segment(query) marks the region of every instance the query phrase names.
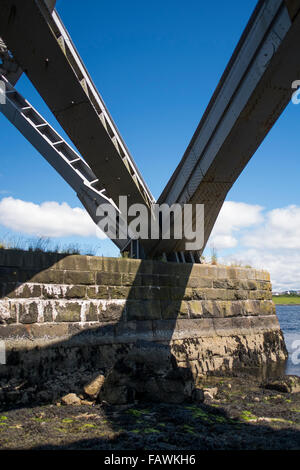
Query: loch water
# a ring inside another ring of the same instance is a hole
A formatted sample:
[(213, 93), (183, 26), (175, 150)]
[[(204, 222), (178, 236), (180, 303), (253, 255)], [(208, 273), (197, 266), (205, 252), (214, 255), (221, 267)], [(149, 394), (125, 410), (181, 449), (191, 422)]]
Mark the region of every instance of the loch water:
[(300, 305), (276, 305), (276, 311), (280, 326), (283, 333), (286, 345), (288, 350), (289, 356), (286, 365), (285, 373), (300, 376)]

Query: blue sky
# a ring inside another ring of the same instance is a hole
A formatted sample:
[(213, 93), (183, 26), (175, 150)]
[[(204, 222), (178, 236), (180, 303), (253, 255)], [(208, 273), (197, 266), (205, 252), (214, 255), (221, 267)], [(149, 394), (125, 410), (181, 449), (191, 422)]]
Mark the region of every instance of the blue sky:
[[(245, 0), (241, 2), (217, 0), (213, 2), (196, 1), (108, 2), (85, 0), (83, 9), (81, 0), (57, 0), (57, 9), (136, 162), (154, 196), (158, 197), (182, 156), (255, 5), (254, 1)], [(274, 285), (280, 288), (300, 286), (300, 277), (298, 273), (299, 247), (293, 238), (300, 238), (300, 217), (298, 136), (300, 127), (300, 107), (290, 104), (252, 159), (228, 195), (227, 201), (246, 204), (246, 206), (227, 205), (226, 223), (216, 231), (206, 251), (207, 256), (213, 243), (221, 258), (225, 262), (235, 259), (271, 269)], [(0, 200), (9, 197), (38, 205), (46, 202), (67, 203), (72, 209), (81, 206), (74, 193), (13, 126), (0, 114), (1, 141)], [(284, 262), (278, 266), (276, 249), (284, 250), (278, 244), (278, 231), (272, 220), (273, 210), (285, 209), (284, 216), (298, 221), (291, 234), (282, 234), (282, 238), (292, 236), (285, 258), (294, 262), (293, 270), (286, 271), (283, 283), (280, 273)], [(54, 242), (66, 244), (75, 242), (86, 248), (96, 248), (98, 254), (117, 255), (117, 250), (109, 240), (100, 240), (88, 231), (82, 235), (55, 236)], [(17, 85), (18, 90), (42, 113), (59, 132), (63, 132), (28, 80), (24, 75)], [(33, 237), (23, 225), (12, 228), (5, 212), (1, 215), (0, 203), (0, 238), (12, 239)], [(252, 213), (252, 220), (229, 226), (231, 210), (237, 215), (236, 209)], [(274, 232), (277, 245), (263, 246), (257, 240), (267, 234), (272, 238)], [(227, 223), (227, 243), (216, 243), (223, 235)], [(20, 209), (30, 217), (30, 206), (20, 205)]]

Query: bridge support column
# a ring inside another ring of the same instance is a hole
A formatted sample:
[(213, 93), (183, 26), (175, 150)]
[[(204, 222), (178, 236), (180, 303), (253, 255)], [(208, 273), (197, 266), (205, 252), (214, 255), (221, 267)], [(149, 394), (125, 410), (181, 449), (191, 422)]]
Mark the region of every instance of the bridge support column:
[[(273, 368), (283, 364), (287, 354), (271, 295), (271, 286), (268, 272), (247, 268), (238, 268), (200, 264), (184, 264), (116, 258), (20, 252), (0, 250), (0, 280), (1, 284), (0, 315), (0, 340), (5, 342), (7, 363), (0, 365), (1, 384), (6, 383), (8, 392), (11, 379), (23, 381), (36, 392), (26, 395), (28, 400), (36, 400), (37, 393), (47, 390), (53, 400), (68, 392), (83, 393), (80, 386), (99, 372), (105, 376), (103, 394), (115, 404), (135, 399), (178, 402), (192, 398), (199, 379), (207, 375), (228, 375)], [(7, 401), (11, 398), (0, 391), (0, 398)]]

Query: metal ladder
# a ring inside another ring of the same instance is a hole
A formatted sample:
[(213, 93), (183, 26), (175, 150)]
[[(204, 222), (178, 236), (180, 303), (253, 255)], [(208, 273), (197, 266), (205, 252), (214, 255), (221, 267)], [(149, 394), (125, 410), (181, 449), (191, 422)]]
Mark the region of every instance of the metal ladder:
[[(102, 204), (109, 204), (118, 212), (117, 224), (116, 228), (119, 234), (122, 232), (127, 234), (128, 228), (118, 208), (111, 199), (105, 195), (105, 188), (82, 157), (67, 143), (41, 115), (11, 84), (4, 75), (0, 75), (0, 80), (5, 83), (4, 91), (5, 95), (5, 104), (0, 104), (0, 110), (7, 118), (37, 150), (74, 190), (85, 208), (95, 223), (99, 224), (100, 218), (96, 213), (98, 206)], [(138, 259), (145, 259), (144, 251), (139, 241), (129, 237), (121, 239), (111, 239), (117, 245), (121, 252), (128, 251), (130, 257)], [(188, 252), (175, 253), (163, 254), (161, 258), (165, 261), (183, 263), (201, 263), (199, 254)], [(110, 220), (113, 225), (115, 220)]]
[[(109, 204), (113, 206), (118, 213), (118, 230), (122, 230), (124, 226), (122, 223), (122, 216), (114, 202), (105, 195), (105, 189), (98, 178), (94, 174), (90, 167), (84, 160), (53, 128), (35, 109), (8, 81), (3, 75), (0, 75), (0, 80), (5, 83), (5, 87), (1, 91), (5, 93), (5, 104), (0, 104), (0, 110), (8, 119), (38, 151), (75, 191), (78, 197), (96, 224), (98, 224), (100, 219), (95, 212), (100, 204)], [(130, 240), (126, 239), (113, 239), (114, 242), (121, 251), (129, 244)]]

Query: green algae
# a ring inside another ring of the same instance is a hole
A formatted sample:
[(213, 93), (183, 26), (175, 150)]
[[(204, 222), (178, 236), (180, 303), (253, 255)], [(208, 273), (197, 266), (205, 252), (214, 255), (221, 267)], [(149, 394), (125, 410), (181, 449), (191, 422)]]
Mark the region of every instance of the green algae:
[(241, 413), (240, 418), (243, 419), (245, 421), (250, 421), (257, 420), (257, 416), (256, 416), (249, 411), (245, 410)]

